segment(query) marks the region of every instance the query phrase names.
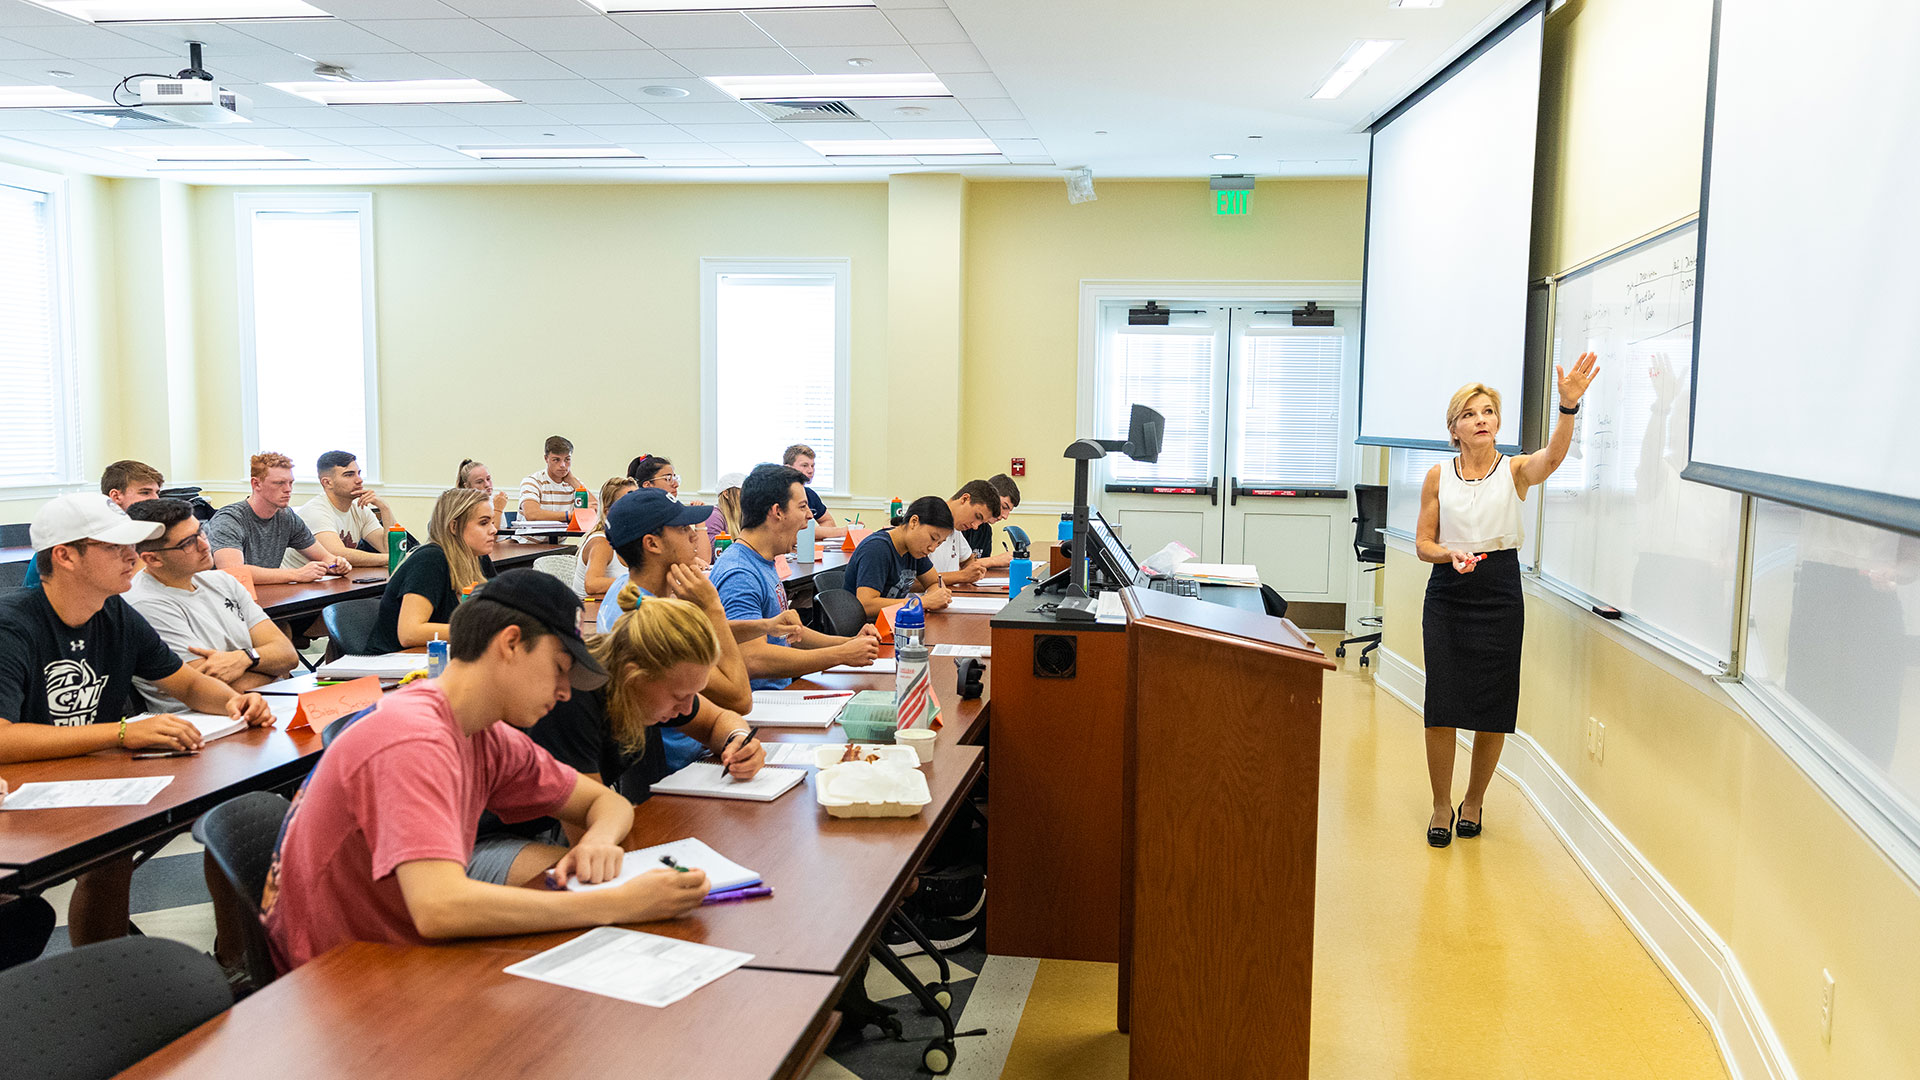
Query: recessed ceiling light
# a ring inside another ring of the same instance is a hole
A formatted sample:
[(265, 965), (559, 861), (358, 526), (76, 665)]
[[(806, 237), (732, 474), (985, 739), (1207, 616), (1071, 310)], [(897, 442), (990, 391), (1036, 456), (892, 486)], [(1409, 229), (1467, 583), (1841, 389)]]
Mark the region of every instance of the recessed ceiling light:
[(94, 23), (117, 23), (299, 19), (333, 18), (330, 14), (301, 0), (27, 0), (39, 7)]
[(1249, 135), (1247, 139), (1254, 140), (1258, 140), (1263, 139), (1263, 135)]
[(755, 10), (758, 9), (875, 7), (875, 0), (587, 0), (590, 5), (610, 14), (639, 13)]
[(1439, 8), (1444, 4), (1445, 0), (1388, 0), (1389, 8), (1426, 9)]
[(872, 66), (874, 62), (871, 58), (863, 57), (851, 57), (846, 62), (848, 66), (858, 68)]
[(993, 155), (1002, 153), (996, 144), (989, 138), (959, 138), (951, 139), (804, 140), (805, 144), (824, 156), (910, 156), (933, 155)]
[(1239, 155), (1232, 153), (1216, 153), (1211, 155), (1213, 160), (1222, 161), (1234, 160)]
[(667, 85), (652, 85), (641, 88), (641, 93), (651, 97), (662, 98), (682, 98), (690, 96), (690, 91), (682, 87)]
[(516, 102), (520, 99), (474, 79), (446, 79), (442, 80), (402, 80), (339, 82), (334, 81), (269, 83), (273, 88), (326, 105), (490, 103)]
[(604, 145), (592, 146), (543, 144), (539, 145), (454, 146), (459, 152), (483, 160), (544, 159), (574, 159), (643, 158), (639, 153), (625, 147)]
[(1310, 95), (1314, 99), (1332, 99), (1338, 97), (1375, 63), (1401, 43), (1397, 40), (1364, 39), (1354, 41), (1326, 77), (1322, 79)]
[(47, 70), (47, 75), (54, 78), (61, 79), (70, 79), (75, 77), (75, 73), (68, 71), (55, 69)]
[(62, 88), (49, 85), (35, 86), (0, 86), (0, 108), (102, 107), (109, 105), (105, 101)]
[(105, 147), (116, 153), (157, 162), (225, 162), (263, 161), (303, 161), (309, 159), (284, 150), (247, 145), (181, 146), (124, 145)]
[(728, 76), (708, 77), (707, 81), (724, 92), (743, 101), (801, 97), (859, 98), (913, 98), (950, 97), (951, 93), (935, 74), (848, 74), (843, 75), (775, 76)]

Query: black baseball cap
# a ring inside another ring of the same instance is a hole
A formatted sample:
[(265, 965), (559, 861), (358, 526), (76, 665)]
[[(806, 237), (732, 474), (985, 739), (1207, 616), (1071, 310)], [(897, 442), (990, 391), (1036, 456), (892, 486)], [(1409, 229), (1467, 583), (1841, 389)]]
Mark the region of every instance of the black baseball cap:
[(606, 512), (606, 533), (609, 544), (616, 550), (645, 536), (655, 534), (668, 527), (701, 524), (713, 515), (710, 507), (681, 504), (670, 497), (665, 490), (654, 488), (642, 488), (621, 496)]
[(499, 574), (474, 593), (469, 603), (491, 602), (503, 605), (533, 619), (558, 638), (573, 658), (570, 682), (574, 690), (596, 691), (608, 681), (608, 675), (590, 653), (578, 627), (582, 604), (569, 586), (553, 575), (534, 569), (514, 569)]

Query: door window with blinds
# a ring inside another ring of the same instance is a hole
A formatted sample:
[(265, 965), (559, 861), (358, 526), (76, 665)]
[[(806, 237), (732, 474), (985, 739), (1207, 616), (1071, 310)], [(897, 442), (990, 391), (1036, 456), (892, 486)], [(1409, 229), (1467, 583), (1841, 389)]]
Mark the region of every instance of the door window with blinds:
[(1341, 486), (1342, 430), (1346, 349), (1345, 332), (1336, 328), (1268, 327), (1250, 327), (1238, 336), (1239, 361), (1234, 368), (1239, 386), (1233, 400), (1243, 406), (1233, 417), (1231, 480), (1238, 486), (1331, 488)]
[(847, 470), (850, 352), (850, 262), (846, 260), (702, 260), (702, 313), (703, 489), (710, 489), (722, 474), (749, 471), (758, 463), (779, 461), (786, 446), (803, 443), (815, 452), (814, 489), (824, 492), (846, 492), (850, 487)]
[(0, 488), (24, 488), (73, 482), (78, 472), (77, 420), (69, 332), (64, 301), (66, 294), (62, 179), (29, 170), (0, 166)]
[(237, 195), (242, 364), (243, 430), (248, 452), (275, 451), (291, 457), (296, 478), (311, 481), (318, 456), (333, 449), (356, 453), (368, 480), (379, 479), (373, 289), (371, 195)]

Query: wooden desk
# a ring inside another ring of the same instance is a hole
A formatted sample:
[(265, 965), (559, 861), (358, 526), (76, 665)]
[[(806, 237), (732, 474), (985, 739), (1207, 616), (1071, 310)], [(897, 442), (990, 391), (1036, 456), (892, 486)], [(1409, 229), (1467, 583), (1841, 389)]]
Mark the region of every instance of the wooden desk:
[(129, 751), (113, 749), (79, 757), (6, 765), (6, 778), (13, 787), (32, 782), (171, 775), (176, 779), (145, 805), (0, 812), (0, 868), (0, 884), (10, 890), (43, 888), (100, 863), (179, 831), (214, 805), (248, 791), (269, 789), (298, 780), (312, 769), (322, 746), (317, 731), (291, 732), (275, 728), (245, 731), (211, 742), (196, 757), (134, 760)]
[[(953, 657), (934, 657), (931, 668), (933, 685), (942, 707), (940, 740), (974, 746), (985, 739), (992, 684), (992, 664), (989, 660), (981, 698), (963, 701), (958, 698)], [(990, 643), (992, 615), (934, 613), (928, 615), (927, 638), (930, 645), (945, 644), (985, 645)], [(794, 681), (792, 688), (838, 690), (895, 690), (895, 677), (891, 674), (818, 673)], [(841, 740), (842, 735), (838, 727), (820, 731), (809, 729), (767, 729), (760, 732), (762, 739), (790, 739)], [(882, 646), (881, 657), (894, 656), (892, 645)]]
[[(257, 600), (270, 618), (280, 621), (313, 614), (332, 604), (354, 599), (381, 596), (389, 574), (385, 567), (361, 567), (346, 576), (313, 583), (269, 584), (256, 586)], [(573, 552), (573, 545), (558, 543), (502, 544), (492, 561), (497, 572), (528, 566), (542, 556)]]
[(410, 1080), (465, 1080), (482, 1077), (587, 1078), (610, 1074), (656, 1077), (780, 1078), (805, 1076), (837, 1025), (834, 1003), (839, 980), (824, 975), (739, 969), (660, 1010), (505, 974), (501, 970), (533, 952), (496, 946), (408, 947), (356, 943), (333, 949), (120, 1074), (123, 1079), (337, 1080), (344, 1077), (404, 1077)]

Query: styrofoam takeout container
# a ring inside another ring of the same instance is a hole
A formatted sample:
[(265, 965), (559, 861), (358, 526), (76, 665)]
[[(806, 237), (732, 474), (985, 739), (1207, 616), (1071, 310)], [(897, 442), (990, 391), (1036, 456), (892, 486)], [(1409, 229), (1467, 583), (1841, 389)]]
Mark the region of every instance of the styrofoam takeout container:
[[(863, 757), (869, 754), (878, 756), (881, 762), (895, 763), (911, 768), (919, 766), (919, 760), (912, 746), (885, 744), (857, 744)], [(846, 743), (831, 743), (818, 746), (814, 754), (814, 762), (820, 769), (826, 769), (841, 763)]]
[(831, 816), (844, 818), (917, 816), (931, 800), (930, 790), (924, 776), (918, 769), (901, 765), (858, 762), (833, 765), (823, 769), (815, 777), (816, 799)]

